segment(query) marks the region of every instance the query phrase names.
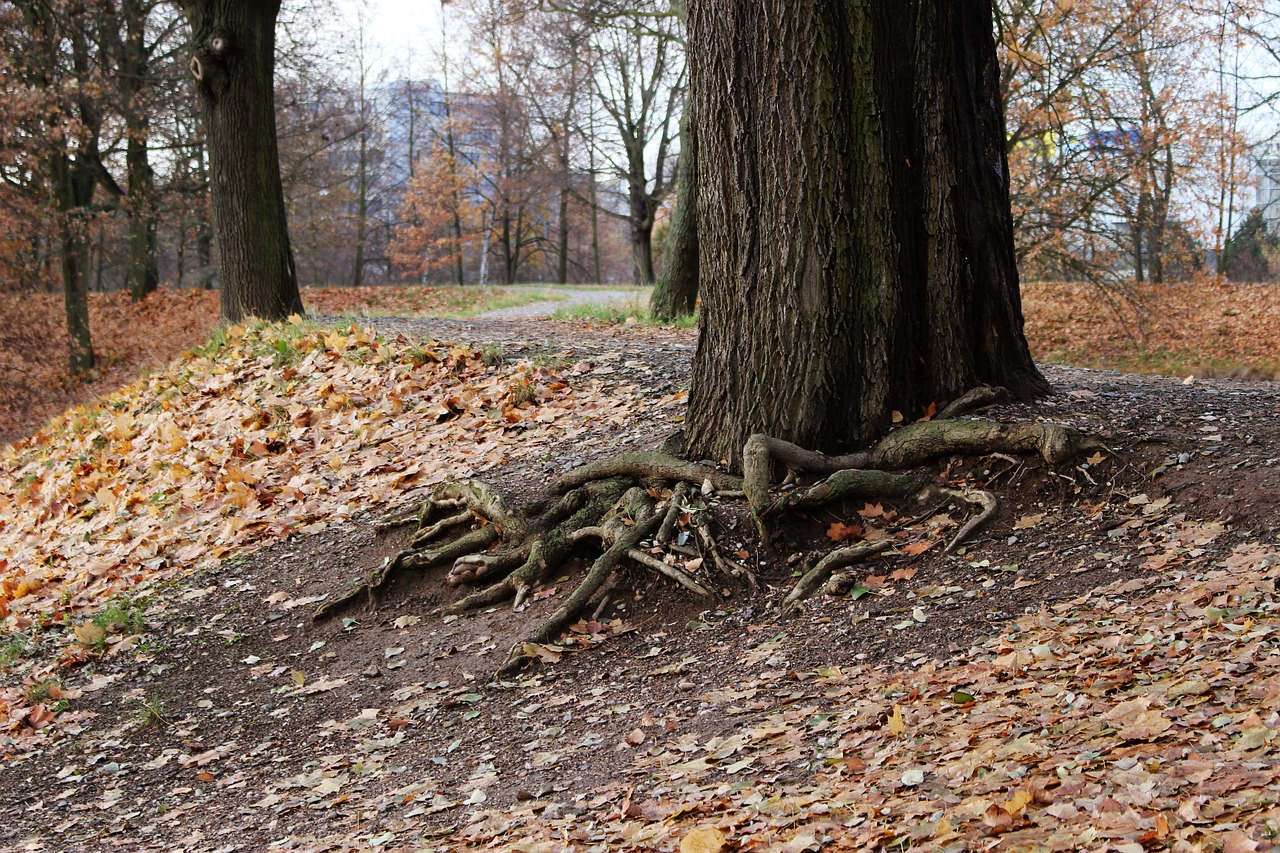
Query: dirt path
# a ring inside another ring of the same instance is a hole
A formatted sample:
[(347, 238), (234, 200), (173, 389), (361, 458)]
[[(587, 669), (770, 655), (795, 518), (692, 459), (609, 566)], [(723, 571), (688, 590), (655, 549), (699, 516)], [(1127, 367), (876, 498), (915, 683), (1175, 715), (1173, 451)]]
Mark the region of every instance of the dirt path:
[(553, 292), (563, 296), (560, 300), (536, 302), (514, 307), (493, 310), (476, 315), (478, 319), (535, 319), (548, 317), (556, 311), (579, 305), (592, 304), (612, 306), (622, 306), (633, 304), (642, 307), (647, 304), (648, 288), (589, 289), (567, 288), (552, 288)]

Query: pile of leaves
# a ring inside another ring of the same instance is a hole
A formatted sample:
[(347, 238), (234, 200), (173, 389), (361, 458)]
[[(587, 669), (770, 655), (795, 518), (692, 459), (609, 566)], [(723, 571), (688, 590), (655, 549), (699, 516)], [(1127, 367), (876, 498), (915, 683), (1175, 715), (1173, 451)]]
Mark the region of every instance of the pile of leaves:
[(1280, 375), (1280, 287), (1263, 284), (1232, 284), (1209, 278), (1201, 280), (1164, 284), (1128, 285), (1123, 291), (1107, 292), (1089, 284), (1033, 282), (1022, 286), (1027, 336), (1036, 359), (1097, 368), (1180, 376), (1268, 379)]
[[(640, 398), (624, 389), (605, 390), (586, 363), (555, 370), (528, 363), (489, 365), (479, 351), (446, 344), (384, 341), (357, 327), (327, 331), (295, 323), (230, 327), (205, 349), (88, 407), (78, 408), (0, 453), (0, 634), (62, 649), (56, 659), (26, 673), (29, 681), (42, 682), (57, 669), (86, 659), (93, 641), (76, 630), (90, 612), (124, 593), (137, 597), (154, 584), (291, 535), (317, 532), (330, 523), (447, 479), (473, 475), (514, 457), (537, 453), (547, 442), (577, 435), (596, 422), (622, 422), (632, 417)], [(41, 728), (50, 721), (29, 690), (0, 690), (0, 733)]]
[[(67, 372), (67, 339), (62, 295), (53, 293), (0, 293), (0, 443), (18, 438), (73, 405), (88, 401), (130, 382), (143, 371), (159, 367), (183, 352), (204, 343), (219, 325), (219, 297), (217, 291), (161, 289), (134, 303), (127, 292), (89, 294), (90, 326), (99, 365), (90, 383), (73, 379)], [(331, 315), (453, 316), (483, 311), (496, 306), (545, 297), (545, 291), (471, 287), (371, 286), (358, 288), (302, 288), (303, 301), (309, 312)]]
[(90, 325), (99, 366), (92, 381), (86, 383), (71, 379), (67, 371), (68, 347), (62, 294), (44, 293), (0, 293), (0, 443), (17, 438), (76, 403), (96, 398), (129, 382), (145, 370), (164, 364), (184, 350), (207, 340), (218, 323), (218, 294), (213, 291), (163, 291), (154, 293), (142, 302), (132, 302), (127, 292), (89, 295)]

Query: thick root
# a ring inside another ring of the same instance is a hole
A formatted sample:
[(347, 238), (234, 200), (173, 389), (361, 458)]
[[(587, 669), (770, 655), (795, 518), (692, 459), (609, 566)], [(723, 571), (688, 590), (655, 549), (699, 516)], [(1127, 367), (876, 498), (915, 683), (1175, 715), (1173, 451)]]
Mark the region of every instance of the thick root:
[(651, 510), (647, 518), (633, 518), (634, 524), (626, 529), (596, 561), (575, 590), (527, 640), (514, 646), (499, 674), (506, 674), (518, 670), (533, 660), (525, 650), (526, 643), (545, 643), (558, 637), (601, 588), (623, 558), (644, 539), (656, 531), (662, 520), (662, 515)]
[(867, 557), (886, 550), (893, 544), (889, 539), (838, 549), (824, 556), (817, 564), (802, 575), (783, 602), (784, 614), (793, 615), (799, 610), (801, 602), (812, 596), (823, 585), (835, 570), (858, 562)]
[[(766, 435), (753, 435), (745, 444), (743, 456), (743, 489), (762, 540), (767, 540), (766, 519), (784, 511), (809, 508), (849, 498), (883, 498), (958, 502), (977, 507), (979, 512), (965, 523), (944, 549), (949, 553), (965, 542), (993, 516), (997, 506), (994, 495), (984, 490), (953, 490), (932, 484), (929, 474), (904, 471), (945, 455), (1038, 454), (1047, 464), (1056, 465), (1103, 446), (1094, 438), (1058, 424), (1024, 423), (1009, 424), (983, 420), (962, 420), (958, 416), (1001, 400), (1003, 390), (984, 387), (973, 390), (945, 407), (937, 420), (914, 423), (892, 432), (866, 451), (831, 457)], [(798, 582), (783, 607), (789, 609), (824, 584), (836, 566), (824, 559)], [(771, 492), (774, 468), (779, 462), (786, 466), (788, 482), (799, 472), (826, 476), (821, 482), (774, 497)], [(865, 553), (862, 546), (835, 551), (828, 559), (859, 559)]]
[[(603, 550), (577, 585), (528, 639), (513, 646), (500, 672), (509, 673), (538, 658), (537, 647), (557, 639), (579, 614), (605, 611), (624, 560), (659, 573), (697, 596), (717, 597), (722, 581), (759, 588), (755, 574), (717, 547), (703, 497), (715, 492), (722, 501), (745, 496), (764, 541), (767, 521), (786, 511), (809, 509), (843, 499), (891, 499), (929, 502), (935, 511), (947, 502), (977, 508), (945, 547), (948, 553), (970, 539), (995, 514), (996, 498), (984, 489), (947, 488), (932, 473), (910, 470), (938, 457), (963, 454), (1036, 454), (1053, 466), (1102, 445), (1092, 438), (1055, 424), (1008, 424), (957, 417), (1003, 399), (1001, 389), (978, 388), (945, 407), (937, 419), (899, 428), (865, 451), (830, 457), (769, 436), (753, 435), (744, 449), (744, 474), (741, 478), (661, 452), (625, 454), (583, 466), (560, 477), (550, 488), (559, 497), (548, 509), (540, 505), (513, 510), (491, 486), (472, 479), (439, 486), (422, 507), (411, 546), (341, 598), (320, 609), (317, 616), (330, 614), (364, 596), (376, 606), (376, 594), (395, 571), (449, 565), (448, 584), (488, 584), (443, 608), (445, 613), (460, 613), (510, 600), (520, 609), (584, 539), (598, 539)], [(837, 549), (803, 574), (782, 605), (791, 614), (810, 596), (844, 588), (854, 582), (854, 573), (839, 570), (892, 548), (892, 537)], [(786, 490), (776, 495), (772, 479), (778, 462), (787, 467)], [(816, 484), (789, 487), (804, 474), (822, 477)]]
[(566, 473), (552, 484), (552, 490), (562, 494), (591, 481), (609, 477), (624, 477), (693, 483), (699, 486), (708, 480), (716, 491), (740, 490), (743, 486), (741, 478), (701, 465), (656, 452), (622, 454), (582, 466)]

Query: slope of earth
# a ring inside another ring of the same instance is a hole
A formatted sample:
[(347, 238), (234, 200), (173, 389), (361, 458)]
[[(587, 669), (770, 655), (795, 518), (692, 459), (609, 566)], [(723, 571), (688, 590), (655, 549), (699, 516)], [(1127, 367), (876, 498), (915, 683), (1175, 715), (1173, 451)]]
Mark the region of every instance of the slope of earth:
[[(961, 512), (866, 502), (791, 518), (764, 547), (733, 499), (708, 495), (720, 544), (753, 567), (763, 583), (758, 592), (726, 586), (715, 601), (695, 600), (635, 568), (624, 571), (604, 602), (520, 676), (494, 681), (493, 669), (571, 587), (571, 569), (543, 588), (526, 609), (442, 619), (437, 608), (461, 594), (435, 574), (398, 578), (377, 603), (313, 623), (308, 611), (396, 553), (408, 531), (375, 532), (372, 522), (390, 505), (412, 502), (427, 484), (410, 478), (370, 494), (365, 508), (208, 569), (144, 591), (142, 625), (51, 624), (41, 642), (85, 662), (58, 680), (53, 703), (10, 719), (0, 780), (0, 846), (6, 849), (249, 850), (904, 850), (1264, 850), (1279, 831), (1280, 623), (1275, 585), (1280, 561), (1280, 391), (1268, 383), (1172, 380), (1049, 366), (1056, 396), (1030, 406), (1000, 406), (992, 416), (1065, 422), (1102, 436), (1109, 450), (1062, 469), (1003, 455), (938, 463), (940, 478), (994, 490), (1001, 508), (977, 538), (953, 555), (941, 551)], [(532, 498), (551, 475), (620, 449), (654, 447), (680, 422), (692, 333), (554, 323), (379, 320), (385, 339), (457, 341), (466, 381), (537, 374), (548, 395), (575, 394), (598, 413), (522, 438), (450, 471), (479, 471), (508, 495)], [(860, 582), (846, 598), (812, 600), (798, 617), (782, 619), (778, 605), (798, 569), (840, 541), (892, 536), (896, 548), (859, 569)], [(375, 445), (396, 465), (462, 449), (466, 433), (432, 439), (425, 430), (418, 444)], [(345, 331), (315, 352), (342, 352), (358, 335)], [(28, 669), (25, 688), (45, 684)]]
[[(216, 291), (162, 289), (135, 304), (126, 292), (89, 294), (90, 329), (99, 363), (90, 382), (77, 381), (68, 375), (65, 312), (60, 293), (0, 293), (0, 445), (17, 439), (64, 410), (114, 390), (145, 371), (159, 368), (183, 351), (204, 344), (219, 323), (219, 298)], [(401, 316), (449, 316), (520, 304), (545, 297), (543, 289), (380, 286), (355, 288), (302, 288), (304, 304), (313, 312), (354, 316), (379, 313)]]

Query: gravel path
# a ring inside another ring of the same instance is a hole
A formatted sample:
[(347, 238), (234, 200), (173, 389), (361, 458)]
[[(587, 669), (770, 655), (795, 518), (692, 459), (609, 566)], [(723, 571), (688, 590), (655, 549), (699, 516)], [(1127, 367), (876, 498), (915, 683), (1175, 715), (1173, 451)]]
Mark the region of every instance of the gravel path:
[(520, 306), (498, 309), (474, 315), (478, 318), (495, 319), (532, 319), (547, 318), (557, 310), (583, 304), (620, 305), (634, 303), (644, 306), (648, 298), (647, 289), (627, 288), (600, 290), (553, 288), (554, 292), (563, 295), (563, 300), (535, 302)]

